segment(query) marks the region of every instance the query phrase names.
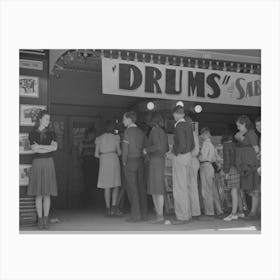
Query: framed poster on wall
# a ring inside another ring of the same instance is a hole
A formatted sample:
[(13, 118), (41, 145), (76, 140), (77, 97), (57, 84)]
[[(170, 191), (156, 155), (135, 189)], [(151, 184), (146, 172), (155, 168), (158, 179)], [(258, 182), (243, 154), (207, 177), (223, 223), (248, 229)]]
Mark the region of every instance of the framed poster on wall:
[(28, 133), (20, 133), (19, 138), (19, 153), (22, 154), (32, 154), (34, 153), (31, 148), (29, 140), (29, 137)]
[(20, 164), (19, 167), (19, 185), (21, 186), (25, 186), (29, 184), (29, 180), (31, 173), (31, 169), (32, 165), (30, 164)]
[(19, 78), (19, 95), (25, 97), (38, 98), (39, 96), (39, 79), (38, 77), (26, 76), (22, 76), (22, 74)]
[(41, 110), (46, 110), (47, 108), (47, 106), (43, 105), (28, 105), (24, 104), (26, 105), (20, 105), (20, 125), (25, 126), (34, 126), (37, 120), (38, 114)]

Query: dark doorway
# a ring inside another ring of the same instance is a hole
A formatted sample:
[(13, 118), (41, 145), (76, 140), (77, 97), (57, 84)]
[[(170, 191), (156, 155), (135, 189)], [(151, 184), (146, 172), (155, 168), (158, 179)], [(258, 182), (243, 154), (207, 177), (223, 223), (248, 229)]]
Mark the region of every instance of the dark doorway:
[[(96, 135), (98, 135), (100, 128), (100, 119), (96, 117), (75, 117), (52, 115), (52, 127), (56, 132), (58, 144), (58, 150), (55, 154), (54, 158), (55, 162), (57, 179), (59, 188), (59, 195), (53, 199), (53, 207), (57, 209), (71, 209), (94, 208), (99, 208), (103, 206), (103, 192), (97, 189), (98, 164), (98, 160), (94, 158), (94, 163), (90, 166), (81, 153), (81, 147), (85, 137), (85, 130), (94, 126), (96, 131)], [(92, 176), (86, 176), (86, 174), (90, 174)]]

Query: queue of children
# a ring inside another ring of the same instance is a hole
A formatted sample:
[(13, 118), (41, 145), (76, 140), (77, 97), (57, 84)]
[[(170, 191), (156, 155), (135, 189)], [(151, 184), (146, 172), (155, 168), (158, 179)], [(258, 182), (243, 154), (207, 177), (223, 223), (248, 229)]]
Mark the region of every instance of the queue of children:
[[(247, 116), (240, 116), (236, 122), (239, 132), (234, 136), (229, 133), (225, 133), (222, 138), (223, 150), (223, 169), (220, 174), (225, 180), (227, 187), (231, 189), (232, 203), (232, 210), (230, 215), (225, 216), (215, 181), (215, 170), (214, 165), (217, 160), (216, 152), (211, 140), (211, 133), (209, 127), (202, 128), (199, 136), (193, 131), (191, 119), (185, 115), (184, 107), (176, 106), (173, 112), (175, 122), (174, 133), (172, 172), (173, 176), (173, 190), (175, 218), (170, 221), (175, 225), (185, 224), (196, 218), (203, 220), (212, 220), (216, 217), (229, 221), (240, 218), (257, 218), (257, 212), (260, 182), (258, 170), (260, 169), (258, 147), (256, 147), (257, 136), (252, 129), (252, 125)], [(147, 194), (151, 195), (156, 213), (156, 217), (152, 219), (150, 223), (163, 223), (165, 219), (163, 215), (165, 186), (164, 176), (165, 164), (165, 156), (169, 149), (167, 134), (163, 128), (163, 120), (159, 112), (153, 112), (150, 123), (151, 129), (147, 139), (136, 123), (136, 112), (127, 112), (123, 118), (123, 123), (126, 129), (122, 143), (122, 162), (124, 173), (123, 179), (125, 183), (131, 208), (131, 217), (126, 221), (130, 222), (147, 221)], [(240, 192), (250, 189), (249, 193), (252, 197), (252, 206), (250, 214), (246, 217), (244, 212)], [(202, 203), (199, 198), (198, 175), (200, 175)], [(144, 170), (144, 157), (148, 157), (148, 171)], [(202, 206), (205, 214), (201, 215)], [(201, 141), (201, 147), (199, 147), (199, 137)]]
[[(200, 130), (200, 136), (195, 132), (190, 117), (185, 115), (184, 107), (176, 106), (173, 111), (173, 116), (175, 121), (174, 132), (172, 168), (173, 190), (175, 218), (170, 221), (175, 225), (187, 224), (193, 219), (212, 220), (216, 217), (229, 221), (245, 218), (252, 219), (257, 218), (260, 199), (260, 142), (250, 120), (247, 116), (241, 116), (235, 121), (238, 131), (234, 136), (229, 133), (225, 133), (222, 138), (223, 150), (223, 167), (221, 174), (225, 179), (227, 187), (231, 189), (232, 203), (232, 210), (230, 215), (225, 216), (215, 181), (215, 166), (217, 154), (211, 140), (211, 132), (209, 128), (205, 127)], [(148, 221), (147, 195), (151, 194), (156, 214), (149, 222), (157, 224), (164, 223), (165, 167), (165, 158), (169, 148), (167, 134), (163, 127), (163, 119), (159, 112), (152, 112), (150, 122), (150, 131), (148, 136), (136, 125), (137, 117), (135, 112), (131, 111), (123, 114), (123, 123), (125, 130), (122, 139), (114, 131), (114, 126), (112, 122), (106, 122), (106, 132), (95, 139), (95, 155), (99, 160), (98, 188), (103, 188), (106, 207), (106, 216), (122, 217), (118, 205), (121, 193), (123, 197), (124, 191), (119, 192), (120, 186), (125, 186), (130, 205), (130, 217), (125, 221), (134, 223), (142, 221)], [(49, 228), (48, 216), (50, 207), (50, 197), (57, 195), (56, 177), (53, 163), (52, 154), (57, 148), (56, 137), (48, 128), (50, 117), (49, 112), (43, 111), (39, 115), (38, 122), (29, 136), (31, 147), (35, 154), (33, 162), (33, 169), (28, 190), (28, 194), (36, 196), (36, 208), (39, 219), (38, 224), (39, 229)], [(253, 198), (249, 215), (245, 216), (240, 194), (241, 190), (246, 192)], [(255, 122), (257, 132), (261, 132), (260, 117)], [(148, 167), (145, 171), (144, 158), (148, 161)], [(200, 192), (198, 185), (198, 173), (201, 183)], [(203, 208), (204, 215), (200, 215)], [(202, 142), (199, 146), (199, 137)]]

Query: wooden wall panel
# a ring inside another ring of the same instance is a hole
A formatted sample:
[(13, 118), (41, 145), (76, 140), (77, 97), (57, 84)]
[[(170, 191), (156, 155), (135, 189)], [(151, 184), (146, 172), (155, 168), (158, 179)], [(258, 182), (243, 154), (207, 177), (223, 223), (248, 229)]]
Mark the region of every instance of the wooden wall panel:
[[(20, 105), (30, 104), (31, 105), (44, 105), (48, 107), (49, 103), (48, 92), (48, 51), (44, 51), (41, 53), (27, 54), (22, 50), (19, 57), (20, 59), (40, 61), (43, 63), (43, 70), (38, 70), (23, 68), (19, 68), (19, 75), (39, 77), (39, 98), (19, 97)], [(35, 197), (27, 196), (27, 186), (19, 186), (19, 208), (20, 226), (26, 226), (33, 225), (36, 221), (37, 217), (35, 207)], [(19, 164), (32, 164), (32, 155), (24, 154), (20, 154), (19, 160)], [(33, 128), (32, 126), (19, 126), (19, 133), (29, 133)]]

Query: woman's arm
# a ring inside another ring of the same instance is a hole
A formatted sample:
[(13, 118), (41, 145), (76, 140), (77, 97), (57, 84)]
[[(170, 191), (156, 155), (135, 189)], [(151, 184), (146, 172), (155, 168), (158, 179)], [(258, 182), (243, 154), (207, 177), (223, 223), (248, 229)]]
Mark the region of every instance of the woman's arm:
[(51, 144), (52, 148), (53, 146), (54, 151), (57, 151), (58, 147), (57, 141), (55, 141), (53, 140)]
[(32, 151), (34, 151), (36, 153), (48, 153), (49, 151), (45, 149), (42, 148), (40, 144), (39, 146), (36, 142), (35, 144), (32, 144), (31, 147)]
[(243, 141), (245, 137), (244, 136), (241, 132), (237, 132), (234, 136), (234, 137), (237, 141), (242, 142)]
[(257, 155), (260, 153), (260, 149), (258, 143), (258, 138), (256, 134), (252, 129), (250, 132), (249, 130), (248, 137), (249, 143), (252, 145)]
[(50, 145), (39, 145), (36, 143), (37, 144), (39, 149), (44, 151), (51, 152), (56, 151), (57, 149), (57, 143), (56, 141), (52, 141)]
[(259, 155), (260, 151), (258, 144), (257, 146), (253, 146), (254, 149), (257, 155)]
[(118, 136), (116, 143), (116, 150), (119, 157), (121, 154), (120, 141), (120, 137)]
[(209, 155), (210, 150), (209, 145), (208, 145), (204, 142), (202, 145), (201, 152), (200, 150), (199, 157), (199, 161), (203, 162), (204, 161), (208, 161), (209, 159), (208, 155)]
[(31, 144), (31, 148), (34, 152), (39, 153), (45, 153), (55, 151), (57, 150), (57, 143), (56, 141), (52, 141), (50, 145), (40, 145), (35, 142), (32, 146)]
[(99, 143), (99, 139), (96, 138), (95, 143), (95, 156), (96, 158), (100, 158)]

